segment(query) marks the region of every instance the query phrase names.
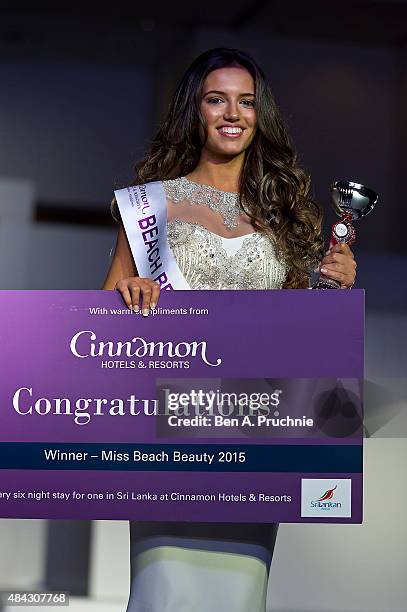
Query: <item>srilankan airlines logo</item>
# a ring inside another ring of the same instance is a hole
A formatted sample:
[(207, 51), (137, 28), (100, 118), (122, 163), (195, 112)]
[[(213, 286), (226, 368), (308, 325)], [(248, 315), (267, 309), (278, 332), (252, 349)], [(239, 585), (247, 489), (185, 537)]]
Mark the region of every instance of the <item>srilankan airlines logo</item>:
[(351, 517), (351, 479), (309, 479), (305, 478), (301, 480), (301, 517), (324, 517), (328, 518), (341, 517)]
[(328, 510), (332, 508), (341, 508), (341, 503), (336, 501), (332, 502), (329, 500), (332, 500), (334, 496), (334, 492), (337, 488), (337, 484), (333, 488), (326, 490), (324, 494), (318, 499), (314, 501), (311, 501), (311, 508), (317, 508), (324, 509)]
[(334, 491), (337, 489), (337, 485), (334, 485), (336, 486), (332, 489), (328, 489), (317, 501), (324, 501), (332, 499), (334, 495)]

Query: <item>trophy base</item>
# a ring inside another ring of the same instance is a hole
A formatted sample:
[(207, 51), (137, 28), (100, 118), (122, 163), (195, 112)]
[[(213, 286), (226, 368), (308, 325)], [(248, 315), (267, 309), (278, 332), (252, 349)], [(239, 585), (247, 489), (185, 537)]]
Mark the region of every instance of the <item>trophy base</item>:
[(318, 280), (312, 287), (312, 289), (319, 289), (317, 290), (326, 289), (340, 289), (341, 287), (340, 283), (332, 279), (330, 279), (326, 277), (321, 276)]

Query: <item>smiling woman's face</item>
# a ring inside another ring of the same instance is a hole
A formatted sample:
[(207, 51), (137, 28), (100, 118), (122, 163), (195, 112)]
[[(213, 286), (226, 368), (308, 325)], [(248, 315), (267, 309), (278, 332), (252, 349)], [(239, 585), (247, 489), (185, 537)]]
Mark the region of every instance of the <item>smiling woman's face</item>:
[(255, 84), (251, 75), (245, 68), (237, 67), (227, 67), (212, 71), (206, 78), (203, 85), (203, 93), (201, 101), (201, 110), (207, 125), (207, 139), (203, 148), (209, 154), (221, 157), (233, 157), (243, 153), (253, 140), (256, 129), (255, 93)]

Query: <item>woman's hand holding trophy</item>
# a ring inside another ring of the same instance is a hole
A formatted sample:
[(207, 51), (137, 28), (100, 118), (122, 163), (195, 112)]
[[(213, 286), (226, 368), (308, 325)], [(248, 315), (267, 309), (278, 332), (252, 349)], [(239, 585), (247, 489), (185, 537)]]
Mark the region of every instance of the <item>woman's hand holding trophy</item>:
[[(348, 281), (349, 271), (342, 262), (345, 256), (349, 257), (350, 247), (355, 241), (355, 230), (352, 222), (366, 215), (374, 208), (379, 196), (372, 190), (358, 183), (347, 181), (335, 181), (330, 188), (332, 205), (336, 213), (341, 217), (332, 227), (329, 249), (320, 266), (320, 276), (317, 283), (313, 285), (312, 289), (333, 289), (349, 287)], [(336, 278), (329, 278), (334, 274)], [(357, 264), (354, 263), (354, 270)]]

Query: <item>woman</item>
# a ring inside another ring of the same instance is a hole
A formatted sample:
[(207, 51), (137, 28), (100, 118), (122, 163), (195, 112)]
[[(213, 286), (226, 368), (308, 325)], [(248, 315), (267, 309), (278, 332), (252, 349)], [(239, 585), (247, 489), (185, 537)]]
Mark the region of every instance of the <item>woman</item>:
[[(181, 80), (169, 108), (168, 114), (151, 145), (148, 155), (136, 167), (136, 184), (160, 185), (166, 206), (167, 237), (180, 277), (190, 289), (268, 289), (309, 287), (310, 272), (319, 262), (322, 274), (340, 282), (343, 288), (352, 287), (356, 265), (348, 245), (336, 245), (323, 257), (320, 208), (309, 198), (309, 177), (297, 166), (295, 153), (265, 77), (254, 61), (245, 53), (231, 49), (218, 48), (205, 52), (194, 61)], [(231, 524), (131, 523), (132, 587), (128, 611), (209, 612), (254, 612), (265, 610), (268, 573), (277, 530), (277, 525)], [(146, 317), (159, 299), (161, 278), (139, 276), (132, 255), (138, 251), (120, 226), (115, 254), (103, 288), (119, 290), (128, 307), (137, 311), (140, 307)]]

